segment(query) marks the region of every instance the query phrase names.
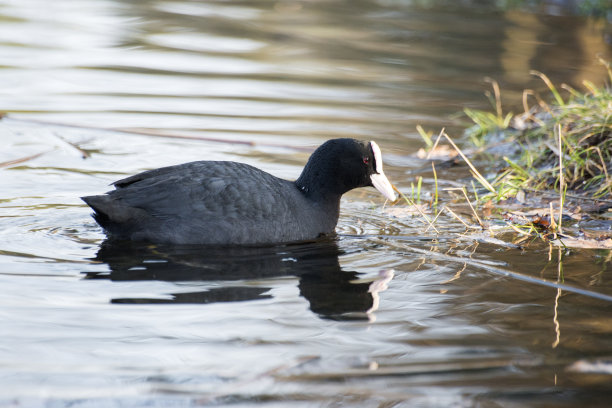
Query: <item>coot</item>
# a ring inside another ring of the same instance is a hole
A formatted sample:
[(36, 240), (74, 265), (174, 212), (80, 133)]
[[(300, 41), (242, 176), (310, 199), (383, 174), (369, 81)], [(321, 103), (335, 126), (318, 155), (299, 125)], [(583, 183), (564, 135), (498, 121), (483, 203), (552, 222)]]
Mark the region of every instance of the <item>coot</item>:
[(198, 161), (146, 171), (113, 183), (115, 189), (103, 195), (81, 197), (95, 211), (93, 216), (112, 238), (175, 244), (241, 245), (256, 245), (311, 240), (334, 232), (338, 219), (341, 194), (358, 187), (375, 186), (388, 200), (395, 200), (395, 193), (384, 173), (381, 152), (376, 142), (362, 142), (352, 139), (333, 139), (324, 143), (312, 154), (298, 179), (294, 181), (283, 180), (247, 164), (227, 161)]

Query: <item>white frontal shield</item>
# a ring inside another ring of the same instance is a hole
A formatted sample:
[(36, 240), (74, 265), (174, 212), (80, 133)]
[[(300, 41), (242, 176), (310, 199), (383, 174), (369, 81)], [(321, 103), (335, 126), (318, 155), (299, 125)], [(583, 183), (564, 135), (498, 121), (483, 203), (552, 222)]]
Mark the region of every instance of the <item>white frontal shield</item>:
[(396, 195), (393, 188), (391, 184), (385, 175), (383, 171), (383, 167), (382, 156), (381, 151), (378, 145), (373, 141), (371, 141), (370, 144), (373, 152), (376, 165), (376, 173), (371, 175), (371, 180), (374, 187), (389, 200), (394, 201), (396, 200)]

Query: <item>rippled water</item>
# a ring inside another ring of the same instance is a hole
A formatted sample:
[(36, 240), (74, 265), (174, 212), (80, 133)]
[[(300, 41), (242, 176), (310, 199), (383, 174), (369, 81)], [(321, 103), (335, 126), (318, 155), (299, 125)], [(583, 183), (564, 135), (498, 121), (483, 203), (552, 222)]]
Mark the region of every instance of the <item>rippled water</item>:
[[(25, 406), (373, 406), (607, 406), (612, 387), (611, 263), (609, 251), (580, 250), (560, 251), (536, 241), (523, 250), (468, 236), (450, 219), (439, 219), (440, 235), (426, 230), (420, 218), (389, 211), (373, 188), (352, 192), (344, 198), (337, 239), (318, 243), (254, 249), (220, 250), (108, 243), (79, 197), (107, 191), (109, 182), (141, 170), (199, 159), (244, 161), (282, 177), (296, 178), (311, 150), (327, 138), (343, 136), (377, 140), (384, 151), (386, 173), (398, 188), (408, 193), (417, 175), (425, 176), (424, 192), (433, 190), (429, 165), (413, 155), (422, 144), (415, 127), (418, 123), (436, 132), (444, 126), (457, 137), (466, 120), (456, 113), (465, 107), (487, 108), (485, 76), (500, 81), (507, 108), (519, 109), (522, 88), (545, 89), (529, 75), (530, 68), (545, 72), (555, 81), (579, 85), (584, 78), (601, 84), (606, 74), (595, 62), (597, 53), (612, 61), (609, 22), (570, 15), (557, 6), (505, 11), (480, 2), (326, 1), (313, 2), (79, 1), (0, 1), (0, 110), (10, 113), (0, 124), (0, 288), (0, 406)], [(467, 184), (467, 169), (439, 169), (440, 188)]]

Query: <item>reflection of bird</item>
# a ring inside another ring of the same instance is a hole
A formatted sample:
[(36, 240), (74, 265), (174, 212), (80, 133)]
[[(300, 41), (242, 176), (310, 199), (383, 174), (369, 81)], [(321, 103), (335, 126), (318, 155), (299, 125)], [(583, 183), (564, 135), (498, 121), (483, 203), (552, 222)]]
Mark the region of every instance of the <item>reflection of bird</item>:
[(333, 232), (338, 220), (341, 195), (356, 187), (374, 186), (390, 200), (395, 200), (395, 193), (384, 173), (380, 150), (375, 142), (361, 142), (351, 139), (334, 139), (323, 144), (313, 153), (299, 178), (294, 182), (281, 179), (246, 164), (231, 162), (199, 161), (148, 171), (114, 182), (115, 189), (104, 195), (83, 197), (84, 201), (95, 210), (94, 217), (110, 236), (116, 238), (164, 243), (233, 245), (264, 244), (310, 240)]
[(393, 270), (384, 270), (379, 273), (378, 277), (373, 280), (359, 280), (358, 274), (354, 272), (345, 272), (341, 274), (329, 274), (311, 273), (302, 275), (299, 285), (301, 295), (309, 301), (311, 310), (321, 316), (340, 320), (351, 319), (373, 319), (372, 313), (379, 308), (379, 293), (387, 289), (387, 284), (394, 276)]
[[(91, 272), (86, 274), (86, 279), (110, 279), (114, 281), (134, 281), (155, 280), (189, 282), (194, 281), (215, 283), (205, 291), (173, 293), (155, 293), (150, 296), (112, 298), (112, 303), (130, 304), (171, 303), (209, 303), (247, 301), (271, 298), (269, 279), (281, 276), (298, 276), (300, 293), (309, 303), (312, 311), (322, 317), (337, 319), (368, 319), (378, 304), (378, 292), (386, 289), (386, 284), (393, 276), (392, 272), (384, 271), (374, 280), (361, 280), (358, 272), (342, 270), (339, 261), (340, 249), (333, 240), (321, 240), (315, 243), (262, 247), (221, 247), (194, 245), (159, 245), (144, 243), (109, 240), (102, 244), (96, 259), (109, 265), (110, 273)], [(244, 280), (251, 282), (248, 286), (239, 283)]]

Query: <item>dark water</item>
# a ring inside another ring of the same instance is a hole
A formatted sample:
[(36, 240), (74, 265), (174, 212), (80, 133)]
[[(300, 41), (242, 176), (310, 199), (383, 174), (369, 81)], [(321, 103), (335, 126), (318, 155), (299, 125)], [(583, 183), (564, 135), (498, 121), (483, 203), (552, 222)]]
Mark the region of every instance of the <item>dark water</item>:
[[(606, 73), (596, 62), (596, 54), (612, 61), (609, 22), (575, 15), (558, 6), (504, 11), (486, 2), (334, 1), (305, 2), (87, 1), (0, 1), (0, 109), (11, 117), (0, 122), (0, 376), (0, 406), (133, 406), (432, 407), (608, 406), (612, 387), (612, 272), (610, 251), (584, 250), (560, 251), (536, 240), (523, 250), (468, 235), (446, 214), (438, 220), (439, 234), (426, 230), (421, 218), (390, 211), (373, 189), (356, 190), (344, 198), (337, 239), (311, 244), (227, 250), (107, 242), (78, 196), (103, 192), (113, 180), (141, 170), (198, 159), (239, 160), (284, 177), (296, 178), (311, 149), (330, 137), (344, 136), (375, 140), (382, 146), (387, 175), (401, 191), (409, 192), (418, 174), (424, 176), (424, 197), (433, 190), (429, 165), (412, 155), (423, 145), (415, 127), (419, 124), (437, 133), (444, 126), (457, 138), (466, 121), (459, 113), (463, 107), (487, 108), (485, 76), (500, 81), (506, 109), (519, 110), (522, 89), (531, 88), (547, 93), (542, 83), (528, 75), (532, 68), (546, 73), (557, 83), (603, 82)], [(439, 169), (440, 188), (469, 184), (467, 169)], [(42, 122), (66, 123), (77, 127), (53, 126)]]

